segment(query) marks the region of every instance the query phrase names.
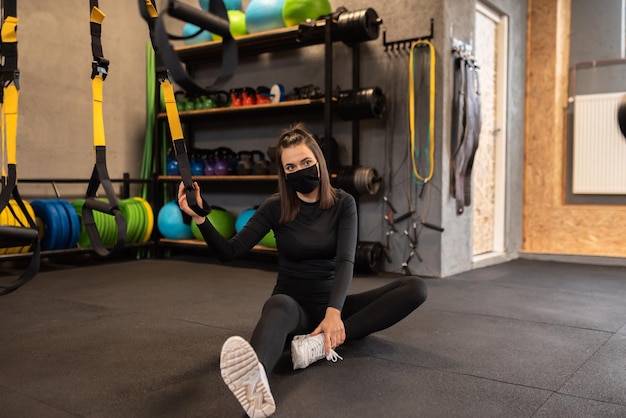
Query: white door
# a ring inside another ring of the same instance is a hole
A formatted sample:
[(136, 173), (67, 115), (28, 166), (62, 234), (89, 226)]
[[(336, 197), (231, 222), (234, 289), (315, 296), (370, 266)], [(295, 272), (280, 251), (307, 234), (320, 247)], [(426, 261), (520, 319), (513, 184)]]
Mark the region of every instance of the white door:
[(504, 252), (505, 176), (506, 137), (507, 43), (507, 17), (488, 7), (478, 1), (476, 9), (474, 56), (479, 67), (478, 74), (480, 86), (481, 114), (482, 127), (472, 173), (473, 247), (474, 262), (500, 255)]

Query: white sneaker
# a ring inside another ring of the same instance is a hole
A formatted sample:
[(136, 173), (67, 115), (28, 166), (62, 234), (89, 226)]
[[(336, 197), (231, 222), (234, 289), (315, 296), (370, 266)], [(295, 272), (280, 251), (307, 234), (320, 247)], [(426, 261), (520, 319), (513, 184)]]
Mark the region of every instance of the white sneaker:
[(339, 359), (344, 360), (332, 348), (329, 354), (325, 356), (324, 349), (324, 334), (322, 333), (315, 336), (308, 335), (299, 335), (294, 337), (291, 343), (291, 351), (293, 367), (294, 370), (306, 368), (311, 364), (325, 357), (329, 361), (335, 362)]
[(247, 341), (240, 337), (234, 336), (227, 339), (222, 348), (220, 362), (221, 374), (224, 381), (243, 407), (249, 417), (253, 418), (270, 417), (275, 411), (275, 402), (271, 393), (265, 370), (254, 350)]

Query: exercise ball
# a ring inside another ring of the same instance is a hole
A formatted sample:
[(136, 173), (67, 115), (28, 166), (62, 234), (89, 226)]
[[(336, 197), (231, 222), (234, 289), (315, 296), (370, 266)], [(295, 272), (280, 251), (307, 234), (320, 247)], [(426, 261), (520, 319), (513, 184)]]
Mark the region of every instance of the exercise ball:
[[(246, 20), (245, 13), (239, 10), (228, 10), (228, 14), (230, 25), (230, 32), (233, 37), (238, 37), (244, 35), (248, 33), (246, 26)], [(222, 39), (222, 37), (216, 34), (212, 34), (214, 40), (218, 41)]]
[(176, 201), (171, 201), (164, 205), (159, 211), (157, 218), (157, 227), (162, 236), (169, 239), (191, 239), (193, 236), (190, 225), (184, 223), (183, 219), (183, 215)]
[[(242, 7), (242, 1), (240, 0), (223, 0), (223, 2), (227, 10), (243, 10)], [(207, 11), (208, 11), (210, 2), (210, 0), (199, 0), (199, 3), (202, 10)]]
[(271, 230), (262, 238), (261, 243), (265, 246), (272, 248), (276, 248), (277, 244), (276, 245), (276, 240), (273, 229)]
[[(231, 213), (221, 208), (216, 207), (212, 207), (210, 212), (207, 218), (220, 235), (227, 239), (228, 239), (235, 235), (235, 218)], [(196, 222), (192, 222), (191, 228), (193, 236), (197, 239), (204, 240)]]
[(240, 232), (247, 223), (251, 217), (255, 212), (255, 209), (247, 209), (241, 213), (236, 219), (235, 226), (236, 232)]
[[(184, 39), (184, 43), (187, 45), (191, 45), (199, 43), (208, 42), (212, 41), (213, 37), (211, 33), (205, 30), (192, 38)], [(197, 33), (200, 28), (197, 26), (190, 23), (186, 23), (183, 27), (182, 36), (186, 38), (187, 37)]]
[(282, 13), (285, 0), (252, 0), (249, 4), (245, 12), (246, 20), (246, 26), (249, 33), (256, 33), (270, 30), (285, 27), (285, 23), (283, 19)]
[(329, 0), (285, 0), (282, 12), (282, 16), (286, 26), (295, 26), (309, 19), (315, 20), (321, 17), (332, 13), (331, 6)]

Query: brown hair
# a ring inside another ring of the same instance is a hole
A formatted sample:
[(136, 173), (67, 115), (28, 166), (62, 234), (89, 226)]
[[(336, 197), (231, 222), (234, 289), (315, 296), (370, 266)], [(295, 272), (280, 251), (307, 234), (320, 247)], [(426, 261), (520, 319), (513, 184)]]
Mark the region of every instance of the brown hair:
[(282, 161), (282, 153), (283, 149), (293, 147), (304, 143), (313, 153), (319, 165), (320, 179), (320, 209), (330, 209), (337, 201), (336, 189), (331, 186), (326, 160), (319, 145), (314, 137), (302, 124), (298, 123), (292, 127), (284, 130), (278, 140), (276, 155), (278, 178), (278, 188), (281, 199), (281, 213), (280, 222), (286, 222), (294, 220), (298, 215), (300, 208), (300, 201), (296, 195), (296, 191), (287, 184), (286, 177)]

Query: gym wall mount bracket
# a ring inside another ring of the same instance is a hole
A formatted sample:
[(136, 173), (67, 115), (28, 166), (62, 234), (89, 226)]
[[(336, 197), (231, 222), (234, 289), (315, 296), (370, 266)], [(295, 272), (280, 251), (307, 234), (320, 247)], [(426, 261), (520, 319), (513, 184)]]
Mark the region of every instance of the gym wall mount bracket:
[(432, 40), (434, 37), (434, 20), (432, 17), (430, 20), (430, 33), (424, 36), (393, 41), (387, 41), (386, 32), (384, 28), (382, 35), (383, 40), (383, 44), (385, 52), (390, 51), (409, 50), (411, 45), (415, 42), (428, 40)]

